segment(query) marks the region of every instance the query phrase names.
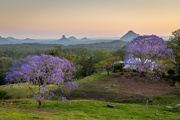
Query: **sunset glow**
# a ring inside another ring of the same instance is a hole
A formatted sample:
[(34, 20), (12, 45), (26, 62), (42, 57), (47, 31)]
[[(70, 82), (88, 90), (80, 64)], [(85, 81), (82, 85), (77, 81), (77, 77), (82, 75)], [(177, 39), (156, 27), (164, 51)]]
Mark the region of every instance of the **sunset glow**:
[(32, 38), (60, 38), (64, 34), (68, 36), (72, 35), (80, 38), (85, 36), (88, 37), (120, 37), (128, 31), (132, 30), (137, 33), (142, 35), (145, 34), (155, 34), (161, 36), (170, 36), (172, 31), (180, 28), (180, 0), (0, 0), (0, 36), (6, 37), (11, 36), (19, 38), (31, 37)]

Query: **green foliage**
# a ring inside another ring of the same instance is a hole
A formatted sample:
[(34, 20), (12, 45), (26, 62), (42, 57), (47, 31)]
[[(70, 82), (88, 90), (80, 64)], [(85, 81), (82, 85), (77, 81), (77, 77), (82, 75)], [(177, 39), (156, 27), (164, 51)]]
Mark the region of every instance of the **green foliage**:
[(153, 98), (153, 100), (157, 100), (158, 101), (162, 99), (160, 96), (157, 96)]
[(105, 60), (101, 61), (99, 61), (99, 62), (95, 64), (95, 68), (97, 73), (102, 72), (104, 70), (108, 71), (107, 72), (107, 75), (109, 75), (109, 71), (111, 71), (113, 67), (115, 62), (119, 60), (121, 60), (121, 58), (119, 57), (112, 57)]
[(97, 73), (103, 72), (102, 71), (106, 68), (104, 67), (108, 66), (108, 62), (104, 61), (98, 61), (100, 62), (96, 63), (94, 67), (95, 67)]
[(25, 44), (10, 44), (0, 45), (0, 58), (2, 57), (6, 57), (10, 58), (14, 60), (18, 60), (26, 58), (25, 57), (30, 55), (30, 56), (34, 55), (47, 54), (49, 49), (53, 49), (58, 45), (52, 44), (48, 44), (32, 43), (27, 43)]
[(12, 66), (12, 62), (14, 62), (10, 59), (0, 59), (0, 85), (4, 85), (6, 82), (5, 78), (6, 76), (6, 72), (8, 72), (10, 67)]
[(113, 71), (114, 73), (118, 72), (123, 71), (123, 64), (121, 63), (115, 63), (114, 68), (113, 66)]
[(121, 49), (119, 49), (115, 51), (112, 51), (112, 54), (113, 56), (123, 58), (125, 54), (125, 52)]
[(109, 72), (111, 68), (111, 64), (109, 59), (113, 56), (112, 55), (110, 51), (106, 49), (101, 49), (97, 51), (93, 54), (93, 61), (95, 65), (94, 66), (94, 67), (98, 73), (103, 71), (105, 69), (107, 72), (109, 76)]
[(180, 73), (180, 29), (176, 30), (173, 32), (172, 33), (173, 36), (169, 39), (171, 40), (167, 42), (168, 47), (174, 50), (173, 51), (173, 52), (176, 57), (175, 56), (175, 61), (177, 62), (174, 63), (176, 71), (177, 71), (179, 75)]
[(56, 46), (55, 49), (50, 49), (49, 51), (49, 55), (55, 56), (61, 58), (63, 57), (62, 47), (60, 46)]
[(112, 58), (112, 56), (111, 52), (107, 49), (99, 49), (101, 50), (97, 50), (95, 53), (94, 51), (93, 58), (94, 63), (98, 63), (99, 61), (103, 61), (109, 59), (111, 56)]
[(8, 92), (0, 90), (0, 99), (3, 99), (8, 93)]

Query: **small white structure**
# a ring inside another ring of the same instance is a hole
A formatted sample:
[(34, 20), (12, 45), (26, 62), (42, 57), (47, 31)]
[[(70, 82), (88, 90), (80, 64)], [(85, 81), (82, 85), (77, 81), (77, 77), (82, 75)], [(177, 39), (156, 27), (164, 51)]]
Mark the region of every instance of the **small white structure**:
[[(123, 61), (117, 61), (113, 64), (119, 63), (124, 65), (123, 69), (124, 68), (125, 69), (137, 70), (137, 66), (142, 64), (141, 60), (138, 58), (134, 58), (136, 59), (129, 59), (126, 63)], [(146, 59), (144, 62), (144, 64), (151, 64), (150, 69), (153, 70), (155, 62), (151, 62), (151, 60)]]

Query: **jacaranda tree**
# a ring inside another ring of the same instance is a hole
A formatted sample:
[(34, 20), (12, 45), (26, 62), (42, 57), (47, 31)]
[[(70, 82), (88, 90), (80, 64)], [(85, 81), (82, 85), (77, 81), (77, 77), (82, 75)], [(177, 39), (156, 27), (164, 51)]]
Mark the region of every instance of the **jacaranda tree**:
[[(77, 86), (79, 85), (72, 82), (73, 81), (72, 76), (73, 78), (73, 73), (76, 71), (71, 62), (65, 59), (59, 59), (58, 57), (54, 57), (49, 55), (45, 55), (43, 54), (40, 56), (26, 57), (24, 62), (15, 62), (13, 63), (13, 67), (10, 68), (11, 72), (6, 73), (6, 81), (8, 82), (7, 84), (15, 83), (19, 85), (20, 86), (22, 82), (28, 82), (28, 85), (27, 83), (25, 84), (33, 93), (33, 97), (38, 103), (40, 109), (42, 106), (42, 102), (44, 99), (45, 95), (49, 97), (47, 98), (50, 98), (55, 95), (54, 94), (48, 90), (47, 85), (52, 84), (59, 86), (61, 85), (65, 85), (67, 89), (65, 90), (69, 91), (73, 88), (79, 87)], [(61, 101), (67, 101), (65, 97), (59, 97), (63, 100)], [(13, 85), (9, 86), (12, 87)]]
[[(150, 73), (150, 75), (155, 76), (159, 78), (160, 76), (164, 71), (164, 67), (162, 63), (162, 60), (165, 59), (169, 59), (173, 58), (173, 52), (171, 49), (167, 49), (167, 46), (162, 38), (157, 37), (159, 36), (153, 35), (142, 35), (144, 36), (139, 36), (134, 39), (128, 43), (127, 44), (124, 48), (125, 54), (125, 65), (129, 64), (128, 65), (130, 69), (135, 69), (140, 72), (143, 73)], [(156, 76), (157, 75), (159, 76)]]

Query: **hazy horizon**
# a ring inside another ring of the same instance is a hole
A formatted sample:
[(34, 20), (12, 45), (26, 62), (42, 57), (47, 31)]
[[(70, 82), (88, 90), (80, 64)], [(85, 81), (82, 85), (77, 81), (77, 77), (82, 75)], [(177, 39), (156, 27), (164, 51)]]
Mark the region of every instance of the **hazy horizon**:
[(180, 28), (180, 23), (179, 25), (180, 17), (180, 0), (149, 0), (151, 1), (143, 0), (82, 0), (18, 0), (2, 0), (0, 3), (0, 13), (1, 17), (0, 28), (0, 36), (5, 37), (13, 37), (21, 39), (25, 38), (44, 39), (56, 39), (61, 38), (62, 35), (66, 35), (66, 37), (74, 36), (78, 38), (88, 37), (89, 38), (98, 38), (105, 37), (103, 38), (121, 37), (125, 34), (130, 30), (132, 30), (136, 33), (143, 35), (150, 35), (154, 34), (160, 36), (170, 36), (173, 31)]

